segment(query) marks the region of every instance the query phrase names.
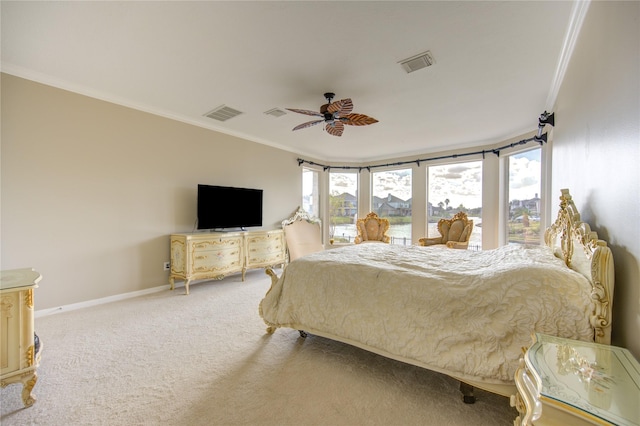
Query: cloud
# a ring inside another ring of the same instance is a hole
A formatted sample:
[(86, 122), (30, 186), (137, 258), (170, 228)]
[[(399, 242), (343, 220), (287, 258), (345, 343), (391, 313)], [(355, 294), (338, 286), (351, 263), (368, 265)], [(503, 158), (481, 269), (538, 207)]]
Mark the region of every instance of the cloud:
[(457, 173), (461, 174), (478, 167), (471, 166), (470, 163), (464, 163), (466, 164), (461, 164), (452, 166), (448, 168), (448, 172), (451, 173)]
[(536, 194), (540, 195), (541, 189), (540, 185), (541, 179), (541, 170), (540, 151), (529, 151), (529, 152), (516, 155), (509, 157), (509, 200), (519, 199), (520, 200), (535, 198)]
[(454, 173), (448, 172), (450, 173), (440, 174), (434, 177), (437, 177), (435, 178), (452, 179), (460, 179), (462, 178), (462, 174), (458, 173)]
[(448, 206), (456, 207), (463, 205), (467, 208), (471, 208), (480, 207), (482, 202), (481, 196), (482, 192), (482, 165), (481, 161), (475, 161), (450, 165), (434, 166), (429, 166), (428, 181), (428, 201), (433, 205), (437, 205), (447, 199), (450, 201)]

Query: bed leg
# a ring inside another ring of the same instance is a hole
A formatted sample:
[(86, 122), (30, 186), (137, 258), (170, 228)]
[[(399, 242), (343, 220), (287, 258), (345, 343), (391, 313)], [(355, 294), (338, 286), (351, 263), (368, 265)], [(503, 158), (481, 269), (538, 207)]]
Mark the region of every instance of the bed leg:
[(474, 387), (466, 383), (462, 382), (460, 382), (460, 391), (461, 391), (463, 395), (463, 399), (464, 403), (468, 404), (472, 404), (475, 403), (476, 399), (473, 393)]
[(309, 335), (304, 331), (302, 330), (298, 330), (301, 338), (305, 338)]

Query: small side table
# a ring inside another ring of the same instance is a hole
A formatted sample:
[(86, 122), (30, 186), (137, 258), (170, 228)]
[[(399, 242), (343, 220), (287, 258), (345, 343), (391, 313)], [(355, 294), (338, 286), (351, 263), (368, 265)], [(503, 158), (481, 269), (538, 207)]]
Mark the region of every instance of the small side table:
[(33, 292), (42, 276), (31, 268), (11, 270), (0, 271), (0, 386), (4, 388), (9, 384), (22, 382), (23, 386), (22, 396), (23, 402), (26, 407), (32, 406), (36, 399), (31, 392), (37, 381), (36, 370), (38, 366), (42, 349), (40, 343), (36, 341), (34, 330), (34, 305)]
[(640, 425), (640, 364), (627, 349), (594, 343), (571, 340), (536, 333), (534, 343), (521, 358), (520, 367), (516, 372), (515, 379), (518, 394), (512, 397), (512, 406), (516, 407), (520, 415), (514, 422), (515, 426), (546, 425), (609, 425), (636, 426)]

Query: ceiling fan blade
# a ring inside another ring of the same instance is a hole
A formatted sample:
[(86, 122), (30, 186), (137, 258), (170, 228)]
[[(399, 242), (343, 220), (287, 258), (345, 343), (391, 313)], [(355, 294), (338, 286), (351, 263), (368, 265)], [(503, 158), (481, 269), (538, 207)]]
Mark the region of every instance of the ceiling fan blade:
[(309, 110), (300, 109), (284, 108), (290, 111), (298, 113), (312, 116), (316, 116), (323, 117), (323, 115), (318, 112)]
[(292, 131), (294, 131), (305, 128), (311, 127), (320, 123), (324, 122), (324, 119), (320, 120), (316, 120), (303, 123), (293, 128)]
[(326, 127), (326, 131), (331, 135), (340, 137), (342, 135), (344, 128), (344, 124), (340, 121), (337, 120), (327, 123)]
[(362, 114), (352, 113), (354, 114), (349, 114), (340, 118), (343, 123), (349, 125), (360, 126), (373, 124), (379, 121), (375, 119), (366, 115)]
[(353, 110), (353, 104), (352, 99), (349, 98), (338, 101), (332, 103), (328, 106), (327, 111), (332, 114), (336, 114), (339, 116), (344, 116), (350, 114)]

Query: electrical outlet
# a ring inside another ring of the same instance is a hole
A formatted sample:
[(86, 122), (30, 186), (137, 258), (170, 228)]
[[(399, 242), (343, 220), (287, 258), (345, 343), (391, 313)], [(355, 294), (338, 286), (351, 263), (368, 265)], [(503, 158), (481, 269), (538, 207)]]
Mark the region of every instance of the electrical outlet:
[(164, 262), (163, 265), (163, 270), (165, 271), (169, 271), (170, 269), (170, 262)]

